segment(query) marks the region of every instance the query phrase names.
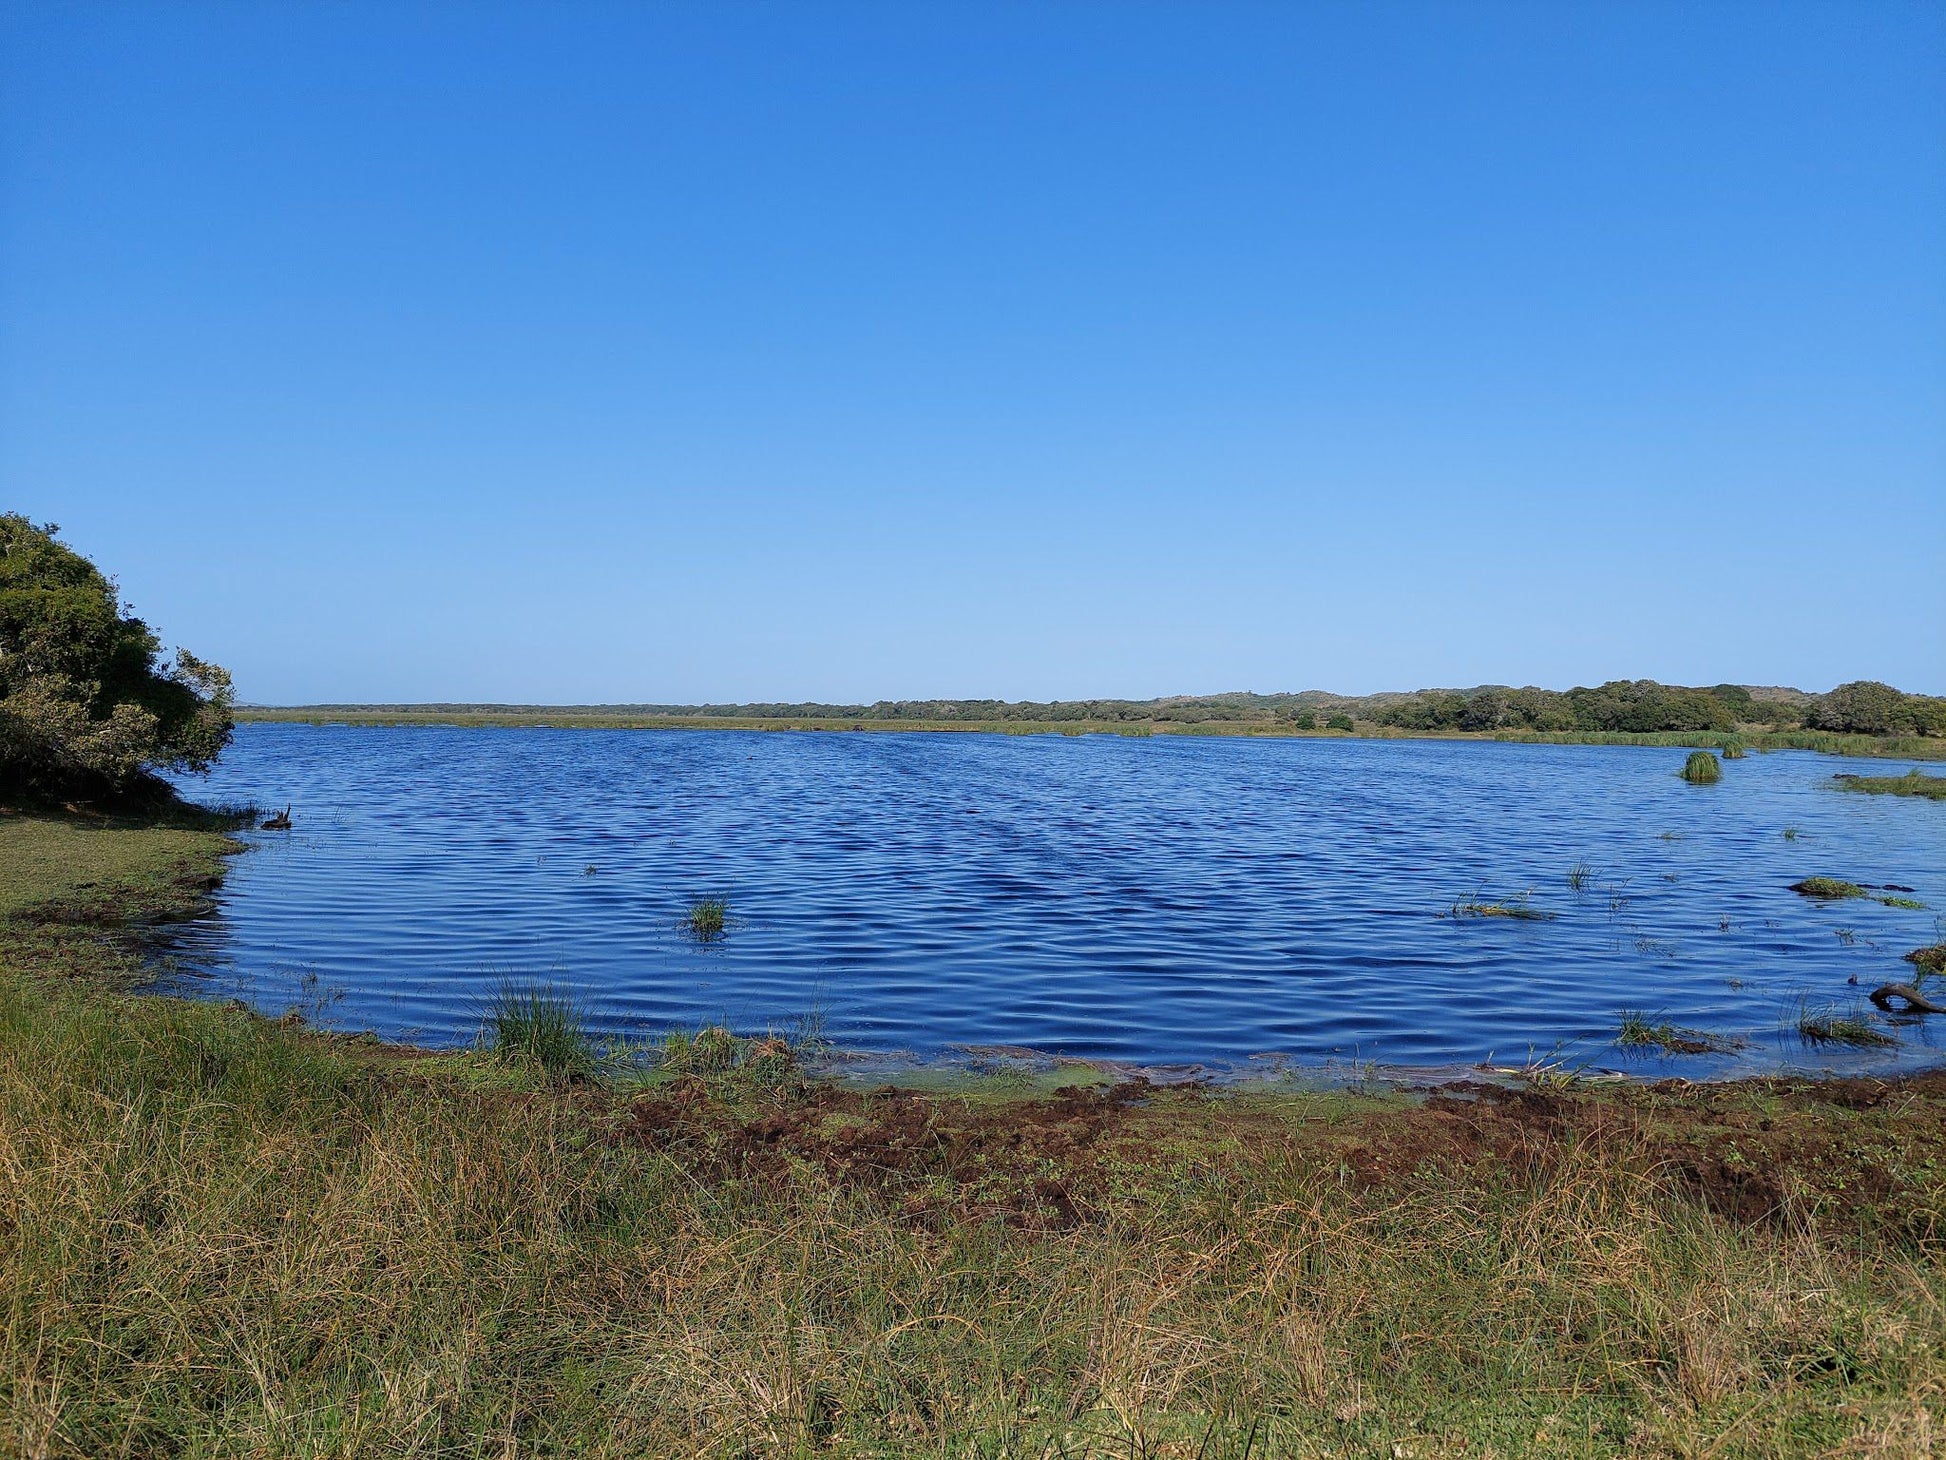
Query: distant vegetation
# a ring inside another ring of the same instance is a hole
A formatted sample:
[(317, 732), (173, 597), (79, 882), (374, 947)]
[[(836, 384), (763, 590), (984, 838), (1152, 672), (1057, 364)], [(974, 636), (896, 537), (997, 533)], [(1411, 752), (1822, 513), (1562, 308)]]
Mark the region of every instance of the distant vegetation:
[(164, 794), (157, 772), (205, 770), (231, 738), (231, 681), (225, 671), (181, 649), (165, 664), (159, 639), (148, 625), (121, 606), (113, 580), (55, 538), (57, 530), (12, 513), (0, 515), (0, 802), (37, 798), (122, 798), (141, 793)]
[(1743, 749), (1801, 748), (1839, 754), (1946, 755), (1946, 701), (1868, 682), (1848, 683), (1822, 697), (1790, 688), (1730, 685), (1696, 689), (1636, 679), (1562, 691), (1498, 686), (1349, 697), (1318, 690), (1276, 694), (1232, 693), (1137, 700), (1099, 699), (1065, 701), (903, 700), (867, 704), (771, 703), (684, 705), (529, 706), (484, 704), (334, 705), (245, 710), (244, 719), (320, 722), (494, 724), (677, 727), (705, 724), (728, 727), (830, 729), (977, 729), (1015, 732), (1266, 734), (1363, 731), (1368, 734), (1475, 734), (1581, 743), (1643, 743), (1641, 736), (1668, 737), (1655, 743), (1717, 747), (1733, 757)]

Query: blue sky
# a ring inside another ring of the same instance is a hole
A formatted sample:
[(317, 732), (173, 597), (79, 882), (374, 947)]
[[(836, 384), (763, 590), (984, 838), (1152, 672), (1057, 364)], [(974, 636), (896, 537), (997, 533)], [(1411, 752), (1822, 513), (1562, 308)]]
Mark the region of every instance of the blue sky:
[(247, 700), (656, 701), (1080, 696), (1657, 679), (1828, 685), (1857, 676), (1946, 691), (1946, 11), (1933, 4), (716, 4), (5, 5), (0, 17), (0, 504), (58, 524), (168, 637), (232, 667)]

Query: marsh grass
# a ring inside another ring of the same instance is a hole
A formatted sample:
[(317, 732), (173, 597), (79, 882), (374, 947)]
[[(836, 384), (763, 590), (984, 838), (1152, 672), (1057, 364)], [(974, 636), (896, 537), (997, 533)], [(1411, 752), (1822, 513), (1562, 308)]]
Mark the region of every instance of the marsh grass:
[(1477, 892), (1473, 897), (1454, 901), (1446, 915), (1453, 918), (1499, 918), (1523, 921), (1542, 921), (1555, 919), (1556, 914), (1532, 907), (1528, 900), (1529, 894), (1523, 894), (1516, 898), (1490, 901)]
[(552, 985), (510, 980), (501, 982), (488, 997), (483, 1032), (487, 1046), (497, 1058), (509, 1064), (529, 1068), (553, 1080), (585, 1080), (597, 1074), (601, 1057), (587, 1031), (585, 1013), (571, 994)]
[(1815, 1045), (1836, 1044), (1862, 1048), (1894, 1047), (1900, 1042), (1895, 1036), (1878, 1027), (1862, 1003), (1856, 1001), (1848, 1005), (1801, 1005), (1795, 1023), (1795, 1031), (1804, 1042)]
[(709, 943), (718, 941), (724, 937), (729, 927), (729, 902), (724, 896), (707, 896), (693, 900), (681, 919), (681, 926), (686, 935), (698, 942)]
[(1566, 877), (1566, 882), (1570, 889), (1578, 893), (1586, 889), (1592, 882), (1596, 875), (1596, 870), (1589, 863), (1582, 861), (1571, 867)]
[(1822, 876), (1814, 876), (1790, 885), (1789, 890), (1810, 898), (1832, 901), (1864, 898), (1870, 895), (1862, 885), (1839, 879)]
[(1946, 799), (1946, 776), (1932, 776), (1914, 769), (1901, 777), (1866, 777), (1854, 775), (1842, 775), (1835, 778), (1840, 788), (1847, 791), (1875, 795), (1913, 796), (1937, 800)]
[(1930, 974), (1946, 975), (1946, 942), (1911, 951), (1904, 956), (1904, 961), (1912, 963), (1920, 970), (1920, 977)]
[(1747, 1047), (1748, 1040), (1675, 1025), (1665, 1019), (1654, 1021), (1641, 1011), (1622, 1010), (1616, 1044), (1627, 1049), (1658, 1048), (1669, 1054), (1727, 1053)]
[(1680, 774), (1684, 780), (1692, 784), (1712, 784), (1721, 780), (1721, 765), (1715, 754), (1705, 750), (1696, 750), (1688, 756)]
[(1724, 759), (1740, 759), (1746, 757), (1746, 748), (1744, 742), (1739, 739), (1731, 739), (1722, 746), (1721, 752)]
[(1923, 902), (1900, 894), (1878, 890), (1845, 880), (1822, 876), (1815, 876), (1790, 885), (1789, 890), (1810, 898), (1825, 901), (1861, 899), (1874, 901), (1891, 908), (1907, 910), (1924, 910), (1927, 906)]

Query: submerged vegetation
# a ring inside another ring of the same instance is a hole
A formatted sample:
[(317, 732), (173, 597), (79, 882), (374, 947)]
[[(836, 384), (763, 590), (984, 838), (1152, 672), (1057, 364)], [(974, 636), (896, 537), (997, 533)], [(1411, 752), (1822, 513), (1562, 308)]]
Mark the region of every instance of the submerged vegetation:
[(1720, 781), (1722, 773), (1721, 766), (1715, 755), (1705, 750), (1698, 750), (1691, 753), (1687, 758), (1681, 773), (1683, 779), (1693, 784), (1710, 784)]

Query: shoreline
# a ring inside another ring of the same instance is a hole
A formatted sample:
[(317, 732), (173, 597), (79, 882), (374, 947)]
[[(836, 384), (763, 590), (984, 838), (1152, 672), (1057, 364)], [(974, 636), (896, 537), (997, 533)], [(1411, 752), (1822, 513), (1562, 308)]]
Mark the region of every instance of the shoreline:
[(197, 907), (239, 843), (214, 825), (1, 815), (0, 1148), (8, 1154), (0, 1269), (14, 1317), (0, 1338), (0, 1390), (58, 1453), (408, 1452), (503, 1435), (508, 1453), (1030, 1455), (1637, 1454), (1923, 1453), (1946, 1419), (1937, 1358), (1946, 1348), (1946, 1070), (1888, 1078), (1564, 1081), (1557, 1072), (1423, 1090), (1222, 1091), (1132, 1078), (920, 1089), (808, 1079), (788, 1049), (694, 1037), (662, 1078), (612, 1085), (483, 1049), (446, 1054), (331, 1033), (223, 1003), (130, 992), (145, 941)]
[(1079, 737), (1105, 735), (1127, 738), (1171, 737), (1316, 741), (1393, 741), (1721, 749), (1736, 744), (1758, 754), (1794, 750), (1851, 757), (1911, 760), (1946, 760), (1946, 740), (1938, 737), (1874, 736), (1752, 727), (1735, 731), (1515, 731), (1413, 730), (1361, 721), (1352, 730), (1304, 729), (1269, 721), (945, 720), (860, 719), (800, 716), (688, 716), (632, 713), (595, 707), (489, 707), (329, 706), (239, 706), (235, 714), (239, 724), (298, 724), (316, 727), (702, 731), (825, 733), (955, 733)]

